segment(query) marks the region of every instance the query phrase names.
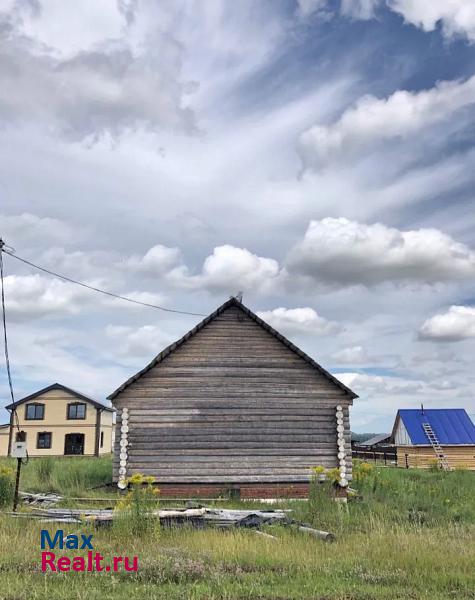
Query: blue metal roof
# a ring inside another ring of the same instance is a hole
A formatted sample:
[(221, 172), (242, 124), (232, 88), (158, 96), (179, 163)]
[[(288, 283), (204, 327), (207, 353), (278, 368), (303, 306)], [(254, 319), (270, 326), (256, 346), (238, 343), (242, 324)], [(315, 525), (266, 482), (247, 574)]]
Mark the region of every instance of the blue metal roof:
[(467, 413), (464, 409), (402, 409), (397, 412), (406, 429), (411, 440), (414, 445), (427, 445), (430, 443), (422, 427), (422, 423), (429, 423), (436, 435), (441, 445), (475, 444), (475, 426)]

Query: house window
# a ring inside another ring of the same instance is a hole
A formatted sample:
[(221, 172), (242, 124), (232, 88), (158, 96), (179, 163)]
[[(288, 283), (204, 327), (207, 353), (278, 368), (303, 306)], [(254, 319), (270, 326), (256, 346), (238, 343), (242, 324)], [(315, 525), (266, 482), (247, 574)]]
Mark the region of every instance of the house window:
[(68, 404), (67, 419), (86, 419), (86, 404), (82, 403), (73, 403)]
[(52, 433), (50, 432), (39, 432), (37, 435), (37, 448), (40, 449), (50, 449), (51, 447), (52, 437)]
[(26, 408), (25, 419), (28, 420), (44, 420), (44, 404), (36, 403), (26, 404)]
[(100, 448), (103, 448), (104, 442), (104, 433), (105, 432), (101, 431), (100, 436)]

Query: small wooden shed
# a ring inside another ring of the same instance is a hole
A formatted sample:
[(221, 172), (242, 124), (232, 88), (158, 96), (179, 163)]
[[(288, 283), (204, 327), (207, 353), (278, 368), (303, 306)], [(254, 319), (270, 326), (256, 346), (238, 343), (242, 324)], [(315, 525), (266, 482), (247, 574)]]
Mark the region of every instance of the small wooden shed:
[(341, 483), (345, 486), (351, 478), (352, 467), (350, 441), (349, 408), (356, 395), (311, 358), (233, 297), (211, 314), (179, 340), (162, 351), (143, 369), (128, 380), (109, 396), (117, 412), (113, 477), (122, 488), (125, 478), (137, 472), (154, 476), (165, 496), (213, 496), (238, 488), (243, 497), (299, 496), (307, 493), (312, 466), (321, 465), (330, 468), (339, 467)]
[(393, 428), (392, 439), (397, 448), (397, 465), (406, 468), (427, 468), (438, 463), (442, 467), (451, 469), (456, 468), (463, 468), (475, 470), (475, 426), (464, 409), (402, 409), (398, 411)]

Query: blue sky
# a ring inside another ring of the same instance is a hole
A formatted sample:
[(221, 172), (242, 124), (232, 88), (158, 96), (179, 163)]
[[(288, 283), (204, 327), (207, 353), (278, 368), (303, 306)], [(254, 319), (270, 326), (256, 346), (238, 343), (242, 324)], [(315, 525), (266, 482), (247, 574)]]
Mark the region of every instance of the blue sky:
[[(242, 289), (245, 303), (361, 395), (352, 410), (352, 428), (357, 431), (389, 430), (398, 407), (464, 407), (474, 415), (473, 386), (475, 246), (474, 192), (475, 168), (475, 5), (469, 0), (349, 0), (200, 1), (85, 0), (74, 9), (59, 0), (0, 0), (0, 233), (19, 255), (62, 273), (145, 301), (205, 314)], [(32, 271), (6, 256), (7, 295), (14, 380), (18, 398), (57, 380), (101, 400), (167, 345), (196, 324), (196, 318), (131, 307)], [(9, 402), (4, 370), (0, 380), (0, 406)]]

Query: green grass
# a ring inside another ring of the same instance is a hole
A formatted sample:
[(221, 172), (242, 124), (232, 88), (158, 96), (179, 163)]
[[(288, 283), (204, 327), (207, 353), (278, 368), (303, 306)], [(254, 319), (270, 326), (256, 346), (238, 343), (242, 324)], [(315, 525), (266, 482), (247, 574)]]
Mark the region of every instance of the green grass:
[[(241, 600), (247, 599), (380, 600), (475, 600), (475, 473), (407, 471), (387, 468), (375, 470), (363, 481), (354, 484), (362, 494), (362, 499), (351, 502), (347, 509), (329, 500), (325, 486), (320, 486), (312, 502), (286, 502), (282, 506), (292, 508), (297, 518), (334, 532), (337, 536), (336, 542), (329, 544), (288, 528), (268, 528), (278, 539), (274, 541), (259, 537), (251, 531), (183, 530), (161, 530), (160, 535), (126, 536), (114, 529), (93, 531), (92, 526), (84, 526), (83, 530), (94, 534), (94, 548), (107, 557), (124, 554), (139, 557), (139, 573), (87, 574), (69, 573), (43, 575), (40, 571), (39, 523), (17, 521), (0, 516), (0, 596), (2, 600), (58, 599), (95, 600), (107, 598), (122, 600), (148, 599)], [(86, 495), (86, 490), (97, 477), (98, 466), (74, 467), (74, 462), (56, 461), (67, 464), (52, 469), (51, 478), (56, 486), (62, 480), (76, 495), (79, 481), (87, 483), (79, 495)], [(57, 474), (69, 468), (90, 474), (59, 479)], [(37, 470), (44, 468), (30, 464), (29, 482), (39, 484)], [(65, 530), (72, 533), (76, 526), (64, 525)], [(241, 507), (257, 505), (253, 503), (240, 503)], [(48, 529), (53, 532), (57, 526), (48, 524)]]
[[(94, 489), (111, 482), (111, 456), (104, 456), (99, 458), (81, 457), (54, 458), (50, 457), (30, 459), (27, 464), (22, 466), (20, 490), (33, 492), (56, 493), (68, 496), (88, 496), (94, 493)], [(17, 460), (3, 457), (0, 461), (0, 467), (5, 466), (16, 469)], [(104, 495), (108, 491), (103, 489), (100, 493)]]

